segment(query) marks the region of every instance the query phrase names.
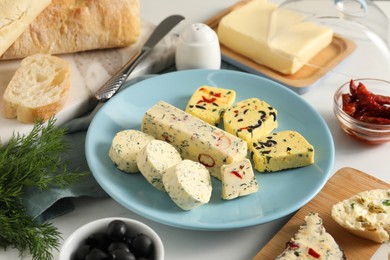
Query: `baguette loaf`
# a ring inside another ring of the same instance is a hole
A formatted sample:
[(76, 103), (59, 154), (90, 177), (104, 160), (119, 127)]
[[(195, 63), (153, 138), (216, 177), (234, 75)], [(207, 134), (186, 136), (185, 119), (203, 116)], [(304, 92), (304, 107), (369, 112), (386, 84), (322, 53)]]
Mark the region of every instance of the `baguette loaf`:
[(20, 122), (27, 123), (32, 123), (37, 120), (41, 120), (45, 121), (61, 110), (66, 100), (70, 85), (70, 65), (66, 60), (47, 54), (35, 54), (22, 60), (19, 66), (7, 87), (3, 95), (3, 104), (2, 108), (5, 118), (17, 118)]
[(362, 192), (348, 199), (342, 201), (336, 204), (332, 208), (332, 217), (335, 221), (337, 223), (353, 234), (379, 243), (383, 243), (389, 241), (390, 225), (390, 190), (385, 190), (377, 189), (375, 190), (370, 190)]
[(81, 51), (128, 46), (136, 42), (140, 34), (140, 25), (139, 4), (138, 0), (118, 0), (114, 1), (106, 0), (52, 0), (52, 2), (30, 25), (26, 30), (0, 58), (1, 59), (10, 59), (23, 58), (36, 53), (56, 54), (73, 53)]
[(50, 0), (41, 0), (37, 1), (23, 0), (2, 0), (0, 3), (0, 55), (2, 55), (13, 43), (26, 29), (33, 20), (50, 4)]

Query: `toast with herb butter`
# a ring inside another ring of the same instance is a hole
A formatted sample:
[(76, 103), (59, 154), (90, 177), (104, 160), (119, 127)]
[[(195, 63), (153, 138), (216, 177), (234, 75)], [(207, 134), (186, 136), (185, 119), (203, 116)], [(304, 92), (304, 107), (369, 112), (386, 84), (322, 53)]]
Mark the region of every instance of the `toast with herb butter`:
[(280, 255), (274, 258), (278, 260), (297, 259), (329, 259), (336, 260), (347, 259), (343, 251), (331, 235), (324, 228), (322, 220), (317, 213), (310, 212), (305, 218), (305, 222), (291, 240), (287, 243), (286, 248)]
[(337, 223), (353, 234), (379, 243), (383, 243), (389, 241), (390, 225), (390, 189), (376, 189), (361, 192), (352, 197), (335, 204), (332, 208), (332, 217), (335, 221)]

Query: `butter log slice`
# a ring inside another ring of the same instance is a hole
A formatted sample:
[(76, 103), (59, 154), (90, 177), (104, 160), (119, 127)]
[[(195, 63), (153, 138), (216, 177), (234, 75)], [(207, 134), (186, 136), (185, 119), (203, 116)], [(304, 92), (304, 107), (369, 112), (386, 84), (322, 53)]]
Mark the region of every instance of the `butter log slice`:
[[(294, 74), (306, 64), (325, 47), (330, 44), (333, 38), (333, 31), (329, 28), (305, 21), (297, 22), (299, 18), (300, 14), (292, 11), (278, 9), (276, 21), (271, 24), (271, 16), (278, 6), (263, 0), (253, 0), (241, 7), (234, 10), (222, 18), (218, 27), (218, 36), (221, 44), (259, 64), (264, 65), (283, 74)], [(274, 29), (272, 26), (279, 27)]]
[(218, 125), (220, 121), (225, 110), (231, 106), (235, 102), (236, 92), (233, 90), (220, 88), (208, 86), (201, 86), (194, 92), (189, 101), (185, 110), (188, 113), (203, 120), (208, 123), (212, 125)]
[(223, 118), (224, 120), (224, 129), (228, 132), (241, 138), (249, 143), (251, 140), (255, 140), (259, 138), (272, 132), (278, 126), (277, 119), (277, 110), (267, 103), (256, 98), (250, 98), (237, 103), (226, 111)]
[(223, 165), (221, 169), (222, 185), (222, 191), (221, 198), (228, 200), (258, 192), (259, 186), (250, 161), (250, 160), (246, 158), (241, 161), (231, 163), (227, 165)]
[(291, 240), (287, 242), (285, 250), (278, 256), (274, 259), (280, 260), (295, 259), (327, 259), (338, 260), (347, 259), (343, 251), (332, 236), (324, 228), (322, 220), (317, 213), (310, 212), (305, 218), (305, 223), (300, 228)]
[(373, 190), (369, 190), (361, 192), (345, 200), (341, 201), (333, 206), (331, 215), (334, 221), (353, 234), (379, 243), (384, 243), (389, 241), (390, 227), (390, 189), (377, 189)]
[(137, 165), (137, 154), (146, 146), (148, 142), (155, 139), (155, 138), (138, 130), (130, 129), (118, 132), (114, 137), (109, 151), (109, 155), (110, 159), (114, 162), (118, 169), (125, 172), (132, 173), (136, 173), (140, 171)]
[(287, 130), (285, 131), (277, 132), (263, 137), (250, 143), (249, 147), (254, 164), (255, 169), (260, 172), (273, 172), (293, 168), (306, 166), (314, 163), (314, 155), (315, 153), (314, 148), (300, 133), (293, 131)]
[(179, 152), (183, 159), (188, 159), (202, 163), (209, 170), (211, 175), (221, 180), (221, 165), (230, 163), (241, 160), (247, 156), (247, 143), (241, 139), (234, 136), (189, 114), (184, 111), (169, 104), (163, 101), (160, 101), (147, 111), (143, 118), (141, 128), (143, 132), (153, 136), (157, 139), (166, 141), (174, 146)]
[(178, 164), (168, 169), (163, 173), (162, 178), (165, 189), (170, 197), (177, 206), (184, 210), (190, 210), (200, 206), (209, 202), (212, 191), (212, 186), (209, 172), (204, 165), (200, 164), (200, 163), (185, 159)]
[(162, 177), (163, 173), (169, 168), (181, 162), (182, 160), (179, 153), (177, 151), (172, 145), (166, 142), (158, 140), (151, 140), (137, 155), (137, 165), (140, 171), (147, 181), (160, 191), (166, 191), (163, 184)]

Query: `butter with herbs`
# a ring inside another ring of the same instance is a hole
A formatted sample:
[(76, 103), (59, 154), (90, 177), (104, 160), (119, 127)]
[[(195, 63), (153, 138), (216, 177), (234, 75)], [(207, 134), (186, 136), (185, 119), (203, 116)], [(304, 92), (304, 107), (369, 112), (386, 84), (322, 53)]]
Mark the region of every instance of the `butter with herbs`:
[(174, 146), (179, 152), (182, 158), (191, 160), (202, 163), (209, 170), (211, 175), (221, 180), (221, 166), (230, 163), (241, 160), (247, 156), (247, 143), (243, 140), (230, 134), (225, 131), (207, 123), (200, 119), (189, 114), (182, 110), (163, 101), (160, 101), (147, 111), (142, 119), (141, 130), (145, 133), (151, 135), (157, 139), (166, 141)]
[(302, 135), (294, 131), (287, 130), (285, 131), (277, 132), (263, 137), (250, 143), (249, 147), (254, 164), (255, 169), (260, 172), (273, 172), (281, 170), (306, 166), (314, 163), (314, 148)]

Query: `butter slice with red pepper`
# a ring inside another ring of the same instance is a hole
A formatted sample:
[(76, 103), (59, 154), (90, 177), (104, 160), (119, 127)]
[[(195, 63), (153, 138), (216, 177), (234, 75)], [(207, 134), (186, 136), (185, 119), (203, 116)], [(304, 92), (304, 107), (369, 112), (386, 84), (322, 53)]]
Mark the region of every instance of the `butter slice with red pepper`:
[(277, 117), (277, 110), (267, 103), (257, 98), (248, 98), (250, 99), (243, 100), (237, 103), (225, 111), (224, 116), (223, 115), (224, 125), (224, 129), (228, 132), (239, 137), (248, 142), (255, 140), (259, 138), (272, 132), (278, 126)]
[(337, 260), (346, 259), (344, 253), (332, 236), (324, 228), (322, 220), (317, 213), (310, 212), (305, 218), (305, 222), (291, 240), (287, 244), (286, 248), (280, 255), (275, 258), (276, 260), (299, 259), (322, 259)]
[(157, 139), (166, 141), (174, 146), (179, 152), (183, 159), (188, 159), (202, 163), (209, 170), (211, 175), (221, 180), (221, 165), (230, 163), (241, 160), (247, 156), (247, 143), (241, 139), (234, 136), (189, 114), (182, 110), (163, 101), (160, 101), (147, 111), (144, 116), (142, 121), (141, 128), (143, 132), (153, 136)]
[(221, 169), (222, 185), (222, 198), (228, 200), (258, 192), (259, 186), (250, 161), (250, 160), (246, 158), (241, 161), (231, 163), (227, 165), (223, 165)]
[(300, 167), (309, 165), (314, 163), (314, 148), (300, 133), (293, 131), (287, 130), (285, 131), (277, 132), (263, 137), (250, 143), (249, 147), (254, 164), (255, 169), (260, 172), (271, 172)]
[(225, 110), (231, 106), (234, 102), (236, 97), (236, 93), (234, 90), (214, 87), (208, 86), (201, 86), (194, 92), (189, 101), (186, 107), (185, 111), (190, 114), (205, 121), (206, 122), (212, 125), (218, 125), (220, 121)]

